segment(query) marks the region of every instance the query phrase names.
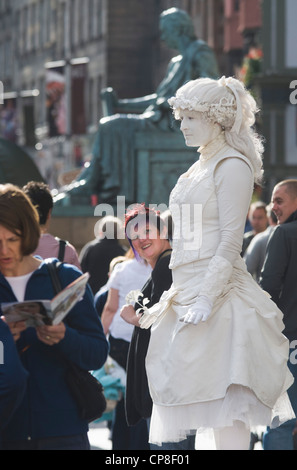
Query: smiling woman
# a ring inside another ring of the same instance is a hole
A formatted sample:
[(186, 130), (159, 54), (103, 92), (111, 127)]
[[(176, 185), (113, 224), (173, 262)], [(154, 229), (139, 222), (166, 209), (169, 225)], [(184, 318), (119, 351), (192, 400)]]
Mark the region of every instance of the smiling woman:
[(170, 249), (170, 245), (165, 224), (159, 214), (141, 204), (135, 206), (133, 210), (127, 213), (126, 218), (126, 235), (135, 255), (144, 259), (154, 268), (157, 260), (161, 253), (167, 249)]
[[(121, 311), (121, 317), (127, 322), (135, 326), (129, 350), (127, 366), (126, 401), (126, 414), (129, 425), (134, 425), (142, 418), (150, 418), (152, 409), (152, 402), (148, 386), (145, 363), (146, 355), (150, 339), (150, 329), (140, 329), (139, 324), (141, 312), (157, 303), (164, 291), (168, 290), (173, 282), (169, 265), (171, 254), (171, 246), (169, 240), (167, 226), (162, 216), (157, 212), (147, 207), (143, 204), (137, 204), (133, 209), (127, 212), (125, 221), (126, 235), (136, 255), (144, 258), (153, 269), (150, 277), (143, 287), (135, 305), (125, 305)], [(162, 446), (162, 450), (185, 450), (194, 449), (195, 438), (189, 436), (180, 443), (173, 443), (167, 442)], [(150, 444), (151, 449), (160, 449), (160, 447)]]

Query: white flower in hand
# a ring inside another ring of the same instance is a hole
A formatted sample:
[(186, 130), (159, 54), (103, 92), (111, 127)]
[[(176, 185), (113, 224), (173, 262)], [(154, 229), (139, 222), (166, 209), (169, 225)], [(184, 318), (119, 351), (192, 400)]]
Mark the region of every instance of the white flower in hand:
[(134, 304), (137, 302), (138, 302), (139, 297), (143, 297), (143, 293), (139, 290), (131, 290), (127, 295), (125, 299), (127, 304), (129, 305)]
[(133, 305), (137, 304), (140, 305), (140, 308), (136, 310), (136, 314), (139, 315), (143, 314), (143, 313), (148, 311), (148, 309), (146, 306), (149, 302), (149, 298), (143, 298), (141, 304), (139, 300), (140, 296), (142, 298), (144, 294), (139, 290), (131, 290), (127, 295), (125, 300), (128, 305)]
[(155, 324), (155, 322), (159, 316), (160, 305), (156, 304), (154, 306), (149, 309), (145, 306), (144, 312), (142, 309), (143, 314), (139, 320), (139, 323), (142, 329), (147, 329), (151, 327), (154, 322)]

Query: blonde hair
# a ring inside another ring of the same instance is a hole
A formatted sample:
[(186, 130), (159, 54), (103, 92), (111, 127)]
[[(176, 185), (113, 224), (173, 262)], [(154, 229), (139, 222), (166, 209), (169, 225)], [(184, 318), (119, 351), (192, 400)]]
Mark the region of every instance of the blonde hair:
[(242, 82), (232, 77), (227, 78), (223, 77), (218, 80), (207, 78), (203, 78), (190, 81), (177, 90), (176, 95), (168, 100), (176, 119), (180, 119), (180, 112), (184, 110), (201, 113), (210, 124), (219, 124), (225, 133), (226, 140), (229, 145), (244, 155), (251, 161), (254, 171), (255, 182), (260, 183), (263, 175), (262, 162), (262, 155), (264, 150), (263, 143), (263, 138), (258, 135), (253, 127), (259, 110), (255, 100), (250, 93), (244, 86)]

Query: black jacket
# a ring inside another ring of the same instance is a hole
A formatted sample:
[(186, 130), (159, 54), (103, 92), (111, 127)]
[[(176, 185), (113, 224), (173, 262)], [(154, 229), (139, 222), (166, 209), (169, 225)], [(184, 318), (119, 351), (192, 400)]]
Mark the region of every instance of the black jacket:
[[(150, 418), (152, 410), (152, 402), (149, 391), (145, 366), (145, 360), (150, 338), (150, 329), (143, 329), (135, 327), (133, 333), (129, 349), (127, 365), (126, 396), (125, 394), (126, 419), (129, 425), (135, 425), (143, 418)], [(147, 298), (151, 301), (147, 305), (148, 309), (158, 302), (163, 292), (169, 289), (172, 283), (172, 276), (169, 266), (171, 250), (167, 250), (161, 254), (153, 270), (149, 279), (142, 289), (143, 296), (142, 299)], [(142, 303), (140, 298), (139, 303)]]
[(112, 259), (118, 256), (123, 256), (126, 252), (117, 240), (103, 238), (105, 239), (97, 239), (84, 246), (80, 254), (79, 258), (81, 265), (82, 272), (89, 272), (90, 276), (89, 283), (94, 295), (98, 292), (101, 287), (106, 284), (108, 279), (109, 265)]
[(290, 341), (297, 338), (297, 210), (288, 218), (286, 222), (276, 227), (269, 240), (267, 247), (266, 256), (260, 279), (260, 284), (262, 288), (270, 294), (273, 300), (284, 314), (283, 320), (285, 325), (284, 333)]

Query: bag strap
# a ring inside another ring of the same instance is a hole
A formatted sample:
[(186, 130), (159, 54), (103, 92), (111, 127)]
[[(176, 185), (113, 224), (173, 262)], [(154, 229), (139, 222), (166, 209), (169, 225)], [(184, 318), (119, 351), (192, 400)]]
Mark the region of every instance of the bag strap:
[(58, 258), (61, 262), (64, 261), (65, 249), (67, 242), (64, 240), (60, 239), (59, 242), (59, 247)]
[[(53, 285), (55, 294), (58, 294), (62, 289), (61, 283), (58, 274), (58, 268), (62, 263), (59, 262), (55, 263), (50, 260), (46, 261), (46, 265), (51, 278), (52, 284)], [(57, 355), (58, 359), (63, 362), (65, 366), (69, 367), (73, 367), (72, 363), (64, 357), (60, 356), (62, 355)]]
[(50, 261), (46, 263), (51, 279), (54, 289), (55, 293), (58, 294), (62, 289), (61, 283), (59, 278), (57, 270), (58, 270), (58, 266), (62, 263), (54, 263), (51, 261)]

